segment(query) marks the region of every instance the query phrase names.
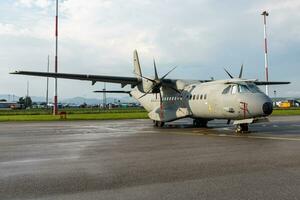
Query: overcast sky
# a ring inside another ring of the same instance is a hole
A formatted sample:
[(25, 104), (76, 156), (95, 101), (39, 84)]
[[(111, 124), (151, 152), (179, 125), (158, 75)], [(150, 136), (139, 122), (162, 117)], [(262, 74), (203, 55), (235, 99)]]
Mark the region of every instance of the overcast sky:
[[(169, 77), (187, 79), (208, 79), (212, 77), (219, 79), (227, 78), (222, 68), (227, 68), (234, 74), (238, 74), (240, 66), (244, 62), (244, 77), (264, 80), (263, 19), (260, 13), (264, 10), (268, 10), (270, 14), (268, 18), (269, 60), (270, 81), (291, 81), (292, 84), (285, 86), (272, 86), (270, 91), (277, 90), (277, 96), (300, 96), (300, 11), (300, 0), (264, 0), (240, 1), (230, 0), (224, 1), (208, 0), (90, 0), (66, 0), (60, 2), (59, 43), (59, 72), (81, 73), (123, 76), (133, 76), (132, 51), (138, 49), (144, 75), (153, 76), (152, 58), (156, 58), (159, 72), (161, 76), (174, 66), (179, 66)], [(9, 75), (11, 71), (24, 70), (46, 71), (47, 55), (50, 54), (51, 71), (54, 71), (54, 30), (55, 0), (6, 0), (0, 2), (0, 94), (14, 94), (20, 96), (26, 94), (26, 82), (30, 81), (30, 94), (36, 96), (45, 96), (46, 81), (44, 78)], [(92, 91), (103, 87), (103, 83), (96, 83), (93, 87), (90, 82), (66, 80), (59, 80), (59, 98), (79, 96), (88, 97), (97, 97)], [(49, 94), (53, 94), (54, 82), (51, 78)], [(120, 89), (119, 85), (109, 84), (108, 89)]]

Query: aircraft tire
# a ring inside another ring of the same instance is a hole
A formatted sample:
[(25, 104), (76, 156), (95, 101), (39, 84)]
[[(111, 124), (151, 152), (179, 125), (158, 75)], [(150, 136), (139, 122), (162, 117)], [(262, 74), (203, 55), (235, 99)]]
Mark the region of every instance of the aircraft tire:
[(240, 134), (247, 133), (249, 129), (248, 126), (248, 124), (238, 124), (236, 127), (236, 133)]
[(161, 121), (154, 121), (155, 128), (156, 127), (163, 127), (165, 123)]
[(196, 127), (203, 127), (203, 128), (207, 127), (208, 120), (207, 122), (207, 120), (199, 119), (194, 119), (193, 122), (193, 126)]

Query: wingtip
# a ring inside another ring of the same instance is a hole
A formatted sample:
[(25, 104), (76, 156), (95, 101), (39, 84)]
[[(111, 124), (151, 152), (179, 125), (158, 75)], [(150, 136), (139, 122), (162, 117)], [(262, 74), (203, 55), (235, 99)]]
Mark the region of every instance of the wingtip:
[(12, 71), (14, 72), (10, 72), (9, 74), (19, 74), (20, 71)]

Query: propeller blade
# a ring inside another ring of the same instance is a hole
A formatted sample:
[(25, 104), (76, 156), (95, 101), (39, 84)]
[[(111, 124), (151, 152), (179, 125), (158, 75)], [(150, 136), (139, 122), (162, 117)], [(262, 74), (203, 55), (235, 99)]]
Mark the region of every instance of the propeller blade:
[(172, 69), (161, 78), (162, 81), (166, 76), (167, 76), (175, 69), (177, 68), (177, 66)]
[(133, 73), (140, 77), (150, 81), (154, 83), (155, 83), (155, 80), (145, 77), (139, 74)]
[(242, 78), (243, 70), (243, 65), (242, 63), (240, 70), (239, 78)]
[(153, 62), (155, 75), (155, 80), (158, 80), (159, 79), (157, 71), (155, 59), (153, 57)]
[(230, 78), (233, 79), (234, 77), (224, 68), (225, 71)]
[(161, 89), (159, 93), (160, 95), (160, 118), (163, 119), (164, 117), (163, 107), (162, 96)]
[(166, 86), (178, 93), (181, 94), (181, 92), (177, 89), (171, 86)]
[(151, 88), (141, 96), (138, 98), (140, 99), (147, 95), (148, 94), (152, 91), (153, 87)]

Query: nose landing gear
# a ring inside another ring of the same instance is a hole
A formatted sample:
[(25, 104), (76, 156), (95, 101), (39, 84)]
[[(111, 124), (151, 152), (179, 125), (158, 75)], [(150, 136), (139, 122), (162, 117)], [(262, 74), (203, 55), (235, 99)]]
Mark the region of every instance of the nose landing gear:
[(236, 126), (236, 130), (234, 131), (238, 134), (241, 134), (248, 133), (248, 124), (246, 123), (244, 124), (237, 124)]

